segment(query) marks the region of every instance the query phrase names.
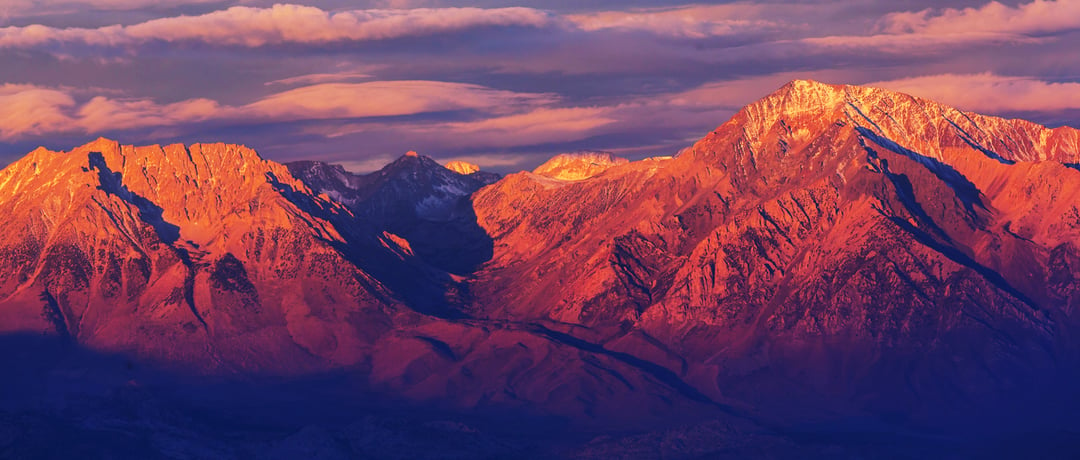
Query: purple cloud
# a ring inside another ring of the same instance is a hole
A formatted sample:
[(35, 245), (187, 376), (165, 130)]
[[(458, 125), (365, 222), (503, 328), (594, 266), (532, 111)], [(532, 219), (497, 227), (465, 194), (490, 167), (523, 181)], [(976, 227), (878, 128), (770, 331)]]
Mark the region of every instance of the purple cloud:
[(222, 141), (247, 143), (277, 159), (321, 158), (365, 168), (412, 148), (440, 158), (467, 158), (506, 169), (535, 166), (550, 154), (577, 149), (614, 150), (631, 157), (671, 154), (720, 124), (739, 108), (795, 78), (814, 78), (836, 83), (874, 83), (991, 114), (1023, 114), (1039, 121), (1076, 124), (1074, 94), (1080, 81), (1080, 55), (1073, 45), (1080, 37), (1075, 2), (1039, 0), (1005, 4), (975, 0), (952, 1), (944, 9), (929, 0), (891, 4), (862, 0), (828, 0), (787, 3), (740, 2), (675, 5), (658, 0), (576, 2), (528, 0), (513, 6), (499, 0), (455, 1), (383, 1), (305, 0), (303, 5), (272, 4), (272, 0), (191, 0), (170, 8), (142, 0), (73, 0), (42, 5), (35, 1), (4, 4), (22, 17), (0, 32), (0, 156), (8, 158), (25, 153), (25, 145), (38, 142), (63, 147), (100, 134), (121, 137), (127, 142)]

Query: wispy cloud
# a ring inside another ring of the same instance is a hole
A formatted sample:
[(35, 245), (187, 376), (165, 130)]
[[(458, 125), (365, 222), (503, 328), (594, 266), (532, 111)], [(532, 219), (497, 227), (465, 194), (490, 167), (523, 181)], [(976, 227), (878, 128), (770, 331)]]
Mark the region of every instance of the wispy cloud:
[(10, 139), (27, 135), (37, 135), (54, 132), (61, 130), (72, 121), (66, 112), (76, 104), (72, 96), (62, 91), (29, 85), (18, 85), (6, 84), (0, 87), (0, 139)]
[(663, 36), (683, 38), (703, 38), (753, 33), (757, 34), (780, 27), (779, 23), (746, 14), (758, 8), (745, 5), (720, 5), (716, 6), (690, 6), (656, 9), (644, 9), (629, 11), (607, 11), (566, 16), (566, 19), (586, 31), (618, 30), (625, 31), (641, 31)]
[(977, 74), (945, 74), (916, 77), (869, 83), (869, 85), (898, 91), (948, 104), (964, 110), (988, 113), (1000, 113), (1034, 111), (1056, 111), (1080, 109), (1080, 83), (1058, 83), (1045, 81), (1030, 77), (1013, 77), (996, 75), (991, 73)]
[(266, 86), (279, 85), (287, 86), (300, 85), (304, 85), (352, 81), (370, 79), (374, 76), (369, 73), (348, 71), (348, 72), (306, 74), (282, 79), (275, 80), (265, 83)]
[(551, 16), (539, 10), (517, 7), (492, 9), (464, 8), (361, 10), (329, 12), (316, 7), (290, 4), (278, 4), (268, 8), (238, 6), (197, 16), (183, 16), (155, 19), (128, 26), (115, 25), (97, 28), (57, 28), (40, 25), (0, 28), (0, 47), (16, 48), (58, 44), (77, 44), (95, 46), (128, 46), (157, 41), (166, 42), (193, 42), (217, 45), (256, 47), (269, 45), (300, 44), (314, 45), (341, 42), (357, 42), (428, 36), (486, 27), (514, 26), (539, 28), (551, 25)]
[(16, 17), (26, 15), (54, 14), (64, 12), (74, 12), (86, 10), (112, 11), (133, 10), (149, 7), (173, 6), (220, 3), (222, 0), (171, 0), (165, 3), (158, 0), (4, 0), (0, 6), (0, 18)]
[(0, 6), (21, 15), (0, 31), (0, 81), (27, 83), (0, 87), (0, 149), (12, 156), (30, 142), (57, 143), (101, 134), (157, 142), (211, 139), (248, 143), (289, 159), (309, 156), (364, 165), (413, 148), (432, 155), (504, 158), (503, 165), (526, 164), (561, 149), (606, 149), (645, 155), (670, 154), (724, 122), (736, 110), (794, 78), (814, 78), (836, 83), (871, 82), (979, 112), (1022, 115), (1050, 123), (1076, 123), (1080, 53), (1073, 44), (1080, 36), (1077, 0), (964, 1), (965, 8), (942, 8), (932, 1), (807, 0), (798, 2), (734, 2), (680, 5), (661, 0), (574, 2), (486, 0), (467, 4), (438, 0), (314, 0), (274, 5), (272, 0), (184, 0), (164, 3), (145, 0), (8, 0)]
[(553, 95), (520, 93), (497, 90), (477, 85), (427, 81), (379, 81), (363, 83), (332, 83), (309, 86), (275, 94), (244, 107), (243, 111), (250, 116), (260, 118), (268, 117), (275, 120), (302, 120), (336, 118), (383, 117), (456, 110), (479, 109), (495, 112), (508, 112), (526, 106), (549, 103), (555, 99)]
[(927, 9), (916, 12), (901, 12), (889, 14), (883, 19), (881, 27), (884, 31), (892, 33), (910, 33), (942, 35), (981, 33), (1034, 34), (1052, 33), (1080, 29), (1080, 2), (1073, 0), (1036, 0), (1013, 7), (994, 1), (977, 8), (957, 9), (953, 8), (937, 9)]
[(525, 111), (552, 103), (558, 98), (549, 94), (521, 93), (493, 89), (477, 85), (429, 81), (380, 81), (364, 83), (331, 83), (307, 86), (273, 94), (252, 103), (240, 106), (222, 105), (215, 101), (201, 98), (163, 104), (144, 98), (120, 98), (101, 95), (80, 103), (70, 89), (41, 87), (30, 85), (5, 85), (0, 88), (0, 138), (9, 140), (50, 133), (80, 132), (94, 134), (112, 130), (172, 126), (215, 120), (223, 122), (261, 123), (400, 116), (444, 111), (475, 110), (493, 116)]

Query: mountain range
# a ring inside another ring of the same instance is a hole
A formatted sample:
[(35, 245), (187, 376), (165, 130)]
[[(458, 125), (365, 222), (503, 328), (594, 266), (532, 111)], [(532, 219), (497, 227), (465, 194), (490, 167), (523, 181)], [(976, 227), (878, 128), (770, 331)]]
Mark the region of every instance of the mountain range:
[[(969, 113), (924, 99), (875, 88), (794, 81), (749, 106), (677, 156), (629, 161), (601, 151), (559, 155), (534, 170), (500, 176), (460, 161), (445, 166), (412, 151), (376, 172), (360, 175), (324, 162), (274, 163), (241, 145), (209, 144), (131, 147), (104, 138), (63, 153), (40, 148), (0, 171), (0, 331), (12, 337), (45, 337), (67, 350), (121, 357), (130, 365), (89, 372), (68, 351), (45, 360), (31, 353), (6, 365), (30, 376), (8, 383), (8, 395), (28, 392), (44, 378), (66, 395), (92, 381), (109, 388), (133, 384), (170, 393), (177, 385), (216, 391), (220, 382), (319, 382), (304, 389), (325, 405), (444, 415), (454, 420), (516, 420), (462, 455), (566, 457), (829, 457), (890, 452), (903, 457), (963, 448), (971, 438), (1075, 432), (1080, 344), (1080, 131)], [(312, 433), (311, 424), (281, 441), (382, 457), (371, 442), (342, 447), (342, 439), (386, 425), (382, 420)], [(28, 446), (0, 437), (0, 452), (19, 452)], [(185, 446), (211, 444), (216, 435), (198, 432)], [(455, 427), (456, 438), (484, 432)], [(413, 432), (413, 425), (394, 436), (426, 438)], [(587, 433), (580, 443), (566, 432)], [(167, 452), (152, 441), (148, 452)]]

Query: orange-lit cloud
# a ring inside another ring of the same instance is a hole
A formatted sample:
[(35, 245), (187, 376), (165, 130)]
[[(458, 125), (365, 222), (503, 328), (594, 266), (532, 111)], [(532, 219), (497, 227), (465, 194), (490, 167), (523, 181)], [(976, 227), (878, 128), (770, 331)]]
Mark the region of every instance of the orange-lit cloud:
[(97, 28), (57, 28), (38, 25), (0, 28), (0, 47), (12, 48), (71, 43), (98, 46), (125, 46), (157, 41), (168, 42), (197, 42), (211, 44), (255, 47), (267, 45), (296, 44), (317, 44), (370, 41), (457, 32), (474, 28), (502, 26), (543, 27), (550, 25), (552, 20), (548, 14), (539, 10), (517, 7), (492, 9), (464, 8), (357, 10), (329, 12), (316, 7), (278, 3), (270, 8), (234, 7), (197, 16), (181, 16), (156, 19), (128, 26), (115, 25)]
[(309, 157), (362, 164), (413, 149), (437, 156), (501, 155), (518, 159), (580, 149), (619, 150), (641, 156), (670, 154), (695, 141), (740, 108), (792, 79), (809, 78), (836, 83), (871, 82), (989, 114), (1019, 115), (1050, 124), (1076, 124), (1075, 84), (1080, 66), (1072, 41), (1080, 35), (1076, 0), (1018, 0), (1005, 4), (972, 0), (968, 9), (940, 8), (930, 0), (888, 3), (865, 0), (810, 0), (784, 3), (736, 2), (679, 5), (663, 0), (572, 2), (483, 0), (484, 8), (450, 8), (447, 0), (314, 0), (271, 6), (275, 0), (0, 0), (0, 10), (22, 15), (0, 30), (0, 82), (31, 83), (4, 86), (0, 94), (0, 155), (20, 155), (31, 142), (61, 145), (99, 134), (135, 141), (166, 142), (209, 139), (248, 143), (277, 158)]
[(95, 134), (110, 130), (124, 130), (148, 127), (165, 127), (214, 120), (225, 122), (276, 122), (396, 116), (459, 110), (476, 110), (494, 116), (524, 111), (555, 102), (556, 98), (551, 95), (496, 90), (478, 85), (429, 81), (381, 81), (362, 83), (332, 83), (307, 86), (270, 95), (252, 103), (240, 106), (228, 106), (202, 97), (162, 105), (150, 99), (97, 96), (79, 104), (69, 90), (25, 85), (5, 85), (0, 88), (0, 139), (10, 140), (40, 134), (80, 132)]
[(1080, 109), (1080, 83), (1054, 83), (1026, 77), (1011, 77), (1001, 76), (990, 73), (978, 74), (945, 74), (901, 79), (871, 83), (867, 85), (889, 89), (941, 102), (964, 110), (988, 113), (1018, 112), (1025, 111), (1055, 111), (1071, 109)]
[(81, 106), (76, 113), (74, 125), (80, 127), (87, 133), (97, 133), (116, 128), (129, 129), (166, 126), (210, 120), (229, 112), (214, 101), (206, 99), (194, 99), (168, 104), (158, 104), (148, 99), (112, 99), (102, 96), (93, 98)]
[(1069, 0), (1048, 1), (1044, 0), (1036, 0), (1013, 7), (994, 1), (980, 7), (960, 9), (948, 8), (940, 10), (928, 9), (916, 12), (893, 13), (886, 16), (881, 24), (885, 31), (895, 33), (912, 33), (942, 35), (981, 33), (1035, 34), (1057, 32), (1074, 29), (1080, 29), (1080, 2)]
[(362, 83), (328, 83), (295, 89), (272, 95), (242, 108), (243, 113), (252, 117), (281, 120), (378, 117), (467, 109), (485, 109), (493, 111), (504, 111), (527, 105), (550, 103), (555, 96), (540, 94), (526, 94), (496, 90), (480, 86), (456, 83), (424, 81), (381, 81)]
[(459, 122), (433, 126), (432, 129), (449, 133), (472, 144), (488, 147), (501, 147), (525, 145), (539, 143), (566, 142), (587, 138), (599, 128), (616, 122), (609, 108), (591, 107), (553, 108), (542, 107), (525, 113), (495, 117), (473, 122)]
[(951, 53), (963, 47), (1014, 44), (1035, 44), (1045, 41), (1040, 38), (1009, 34), (976, 31), (974, 32), (937, 35), (917, 33), (893, 34), (883, 34), (867, 36), (834, 36), (806, 38), (792, 43), (802, 45), (793, 49), (797, 51), (804, 51), (819, 55), (830, 53), (840, 54), (853, 52), (876, 53), (883, 55), (912, 56), (919, 55), (939, 55)]
[(6, 84), (0, 87), (0, 139), (10, 139), (25, 135), (35, 135), (63, 130), (72, 120), (65, 112), (75, 105), (75, 100), (68, 94), (58, 90), (38, 87), (30, 85), (18, 85)]
[(763, 30), (778, 27), (777, 23), (748, 14), (756, 7), (744, 5), (716, 5), (714, 6), (696, 6), (628, 11), (608, 11), (566, 16), (569, 21), (586, 31), (612, 30), (645, 31), (659, 35), (684, 38), (701, 38), (722, 36), (743, 33), (758, 33)]
[(283, 85), (287, 86), (296, 85), (306, 85), (328, 83), (345, 82), (370, 79), (374, 77), (370, 73), (355, 71), (346, 71), (348, 72), (325, 73), (319, 73), (307, 74), (275, 80), (264, 83), (266, 86), (277, 85)]
[[(68, 12), (75, 12), (87, 9), (96, 10), (133, 10), (148, 7), (162, 6), (164, 2), (160, 0), (3, 0), (0, 4), (0, 18), (16, 17), (26, 15), (54, 14)], [(221, 0), (169, 0), (167, 5), (175, 7), (181, 5), (217, 3)]]

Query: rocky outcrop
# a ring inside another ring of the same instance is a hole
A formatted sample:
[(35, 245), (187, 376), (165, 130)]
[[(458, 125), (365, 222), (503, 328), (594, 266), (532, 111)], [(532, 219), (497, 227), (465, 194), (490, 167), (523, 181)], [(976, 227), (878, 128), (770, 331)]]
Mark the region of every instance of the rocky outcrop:
[(475, 164), (462, 161), (451, 161), (445, 164), (446, 169), (462, 175), (469, 175), (480, 171), (480, 167)]
[[(526, 318), (585, 326), (616, 349), (664, 363), (713, 398), (739, 402), (766, 412), (818, 400), (830, 410), (879, 414), (901, 412), (917, 423), (942, 423), (943, 414), (971, 413), (974, 405), (999, 413), (1027, 410), (1016, 400), (1045, 391), (1063, 391), (1054, 380), (1072, 378), (1077, 354), (1066, 346), (1076, 332), (1074, 294), (1062, 294), (1049, 280), (1072, 279), (1073, 249), (1080, 237), (1075, 186), (1080, 174), (1069, 166), (1080, 156), (1079, 131), (965, 113), (933, 102), (879, 89), (795, 81), (747, 108), (675, 159), (632, 162), (572, 182), (526, 173), (512, 175), (473, 197), (480, 224), (494, 237), (494, 256), (473, 282), (477, 316)], [(797, 391), (778, 383), (804, 381)], [(961, 394), (963, 410), (947, 403)]]
[[(964, 113), (939, 104), (884, 90), (798, 81), (749, 106), (679, 156), (630, 162), (599, 154), (561, 156), (532, 172), (515, 173), (491, 185), (471, 167), (446, 168), (419, 154), (407, 154), (376, 173), (355, 176), (336, 166), (312, 162), (277, 165), (238, 145), (127, 147), (104, 139), (64, 154), (40, 149), (0, 172), (0, 314), (3, 331), (23, 331), (213, 374), (322, 376), (321, 372), (346, 372), (363, 391), (450, 411), (491, 410), (562, 418), (610, 430), (652, 427), (707, 418), (719, 421), (696, 433), (707, 440), (765, 434), (762, 424), (786, 429), (854, 421), (885, 431), (952, 433), (990, 429), (1057, 430), (1074, 420), (1080, 282), (1079, 131)], [(618, 452), (649, 436), (595, 442), (596, 449)], [(677, 429), (661, 436), (663, 444), (683, 435)]]
[[(355, 192), (366, 200), (353, 211), (297, 180), (283, 165), (264, 160), (246, 147), (222, 144), (133, 147), (103, 139), (67, 152), (37, 151), (0, 172), (0, 210), (10, 217), (0, 224), (0, 338), (11, 337), (6, 348), (33, 356), (33, 346), (19, 344), (19, 337), (54, 338), (72, 348), (122, 356), (132, 364), (95, 370), (107, 378), (126, 382), (131, 368), (155, 369), (141, 376), (168, 388), (201, 376), (216, 379), (315, 379), (341, 372), (350, 376), (349, 383), (329, 387), (354, 402), (388, 394), (405, 401), (459, 411), (520, 409), (537, 416), (557, 416), (598, 426), (624, 417), (631, 424), (676, 413), (698, 414), (700, 395), (679, 382), (657, 379), (647, 365), (551, 330), (515, 322), (473, 320), (462, 315), (472, 295), (459, 278), (438, 267), (428, 252), (444, 243), (447, 251), (471, 251), (453, 234), (459, 211), (470, 212), (467, 192), (456, 186), (469, 179), (419, 156), (405, 156)], [(13, 362), (63, 376), (69, 372), (64, 360), (23, 359), (21, 353)], [(336, 168), (312, 164), (324, 180), (352, 180)], [(648, 410), (639, 417), (627, 409), (630, 399)], [(443, 197), (452, 203), (450, 209), (432, 204)], [(477, 250), (452, 262), (468, 261)], [(58, 387), (82, 387), (65, 381)]]
[(532, 173), (554, 179), (574, 181), (586, 179), (597, 175), (613, 167), (629, 163), (628, 159), (616, 157), (608, 152), (584, 151), (557, 155), (535, 169)]
[(467, 274), (491, 256), (490, 239), (477, 225), (468, 197), (482, 187), (498, 180), (498, 175), (482, 171), (477, 166), (459, 162), (450, 164), (456, 171), (440, 165), (430, 158), (411, 152), (378, 171), (364, 175), (350, 174), (340, 166), (314, 162), (289, 163), (290, 171), (316, 190), (348, 206), (359, 219), (384, 231), (397, 235), (407, 240), (420, 258), (440, 269), (459, 274)]
[(217, 368), (287, 369), (355, 362), (368, 339), (378, 333), (377, 319), (398, 308), (387, 288), (349, 260), (354, 256), (346, 247), (361, 238), (340, 224), (351, 219), (347, 208), (314, 195), (281, 165), (263, 160), (247, 147), (221, 144), (133, 147), (102, 139), (69, 152), (36, 151), (0, 172), (0, 210), (10, 217), (1, 222), (0, 259), (3, 329), (10, 331), (60, 331), (89, 346), (132, 351), (155, 359), (170, 360), (204, 370)]

